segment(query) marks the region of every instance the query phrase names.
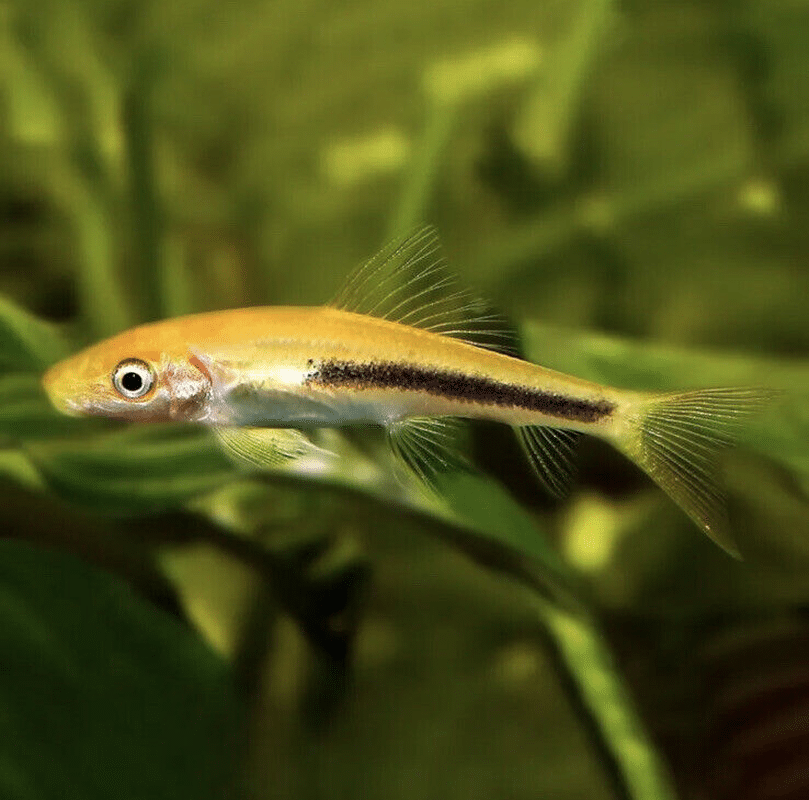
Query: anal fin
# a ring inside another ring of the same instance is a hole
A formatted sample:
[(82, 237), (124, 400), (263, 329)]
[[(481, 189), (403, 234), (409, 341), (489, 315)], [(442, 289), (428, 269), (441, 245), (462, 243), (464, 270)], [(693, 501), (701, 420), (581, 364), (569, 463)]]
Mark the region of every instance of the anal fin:
[(541, 426), (526, 426), (514, 428), (536, 474), (549, 493), (558, 498), (565, 497), (576, 474), (575, 457), (575, 447), (579, 436), (578, 432)]

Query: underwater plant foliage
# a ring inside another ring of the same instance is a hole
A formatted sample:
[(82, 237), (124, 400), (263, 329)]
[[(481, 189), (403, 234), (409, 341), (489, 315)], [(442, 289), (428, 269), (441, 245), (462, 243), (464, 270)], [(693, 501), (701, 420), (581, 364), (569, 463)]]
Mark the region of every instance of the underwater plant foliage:
[[(424, 797), (748, 798), (809, 795), (809, 729), (806, 663), (809, 550), (809, 272), (805, 264), (809, 210), (809, 12), (792, 2), (620, 4), (597, 0), (344, 4), (192, 0), (169, 4), (123, 0), (11, 1), (0, 16), (0, 488), (4, 537), (0, 565), (0, 747), (0, 795), (10, 798)], [(736, 562), (698, 534), (686, 517), (624, 458), (585, 439), (579, 449), (579, 476), (568, 498), (545, 498), (507, 431), (475, 424), (465, 444), (475, 469), (442, 477), (435, 495), (401, 480), (373, 431), (323, 432), (322, 444), (341, 456), (321, 472), (261, 471), (233, 464), (202, 428), (69, 418), (54, 412), (40, 387), (43, 369), (82, 346), (143, 321), (206, 310), (261, 304), (319, 304), (329, 299), (351, 269), (390, 239), (428, 220), (439, 228), (451, 269), (513, 321), (526, 359), (606, 385), (652, 390), (755, 384), (779, 389), (779, 399), (751, 423), (724, 465), (730, 519), (744, 561)]]

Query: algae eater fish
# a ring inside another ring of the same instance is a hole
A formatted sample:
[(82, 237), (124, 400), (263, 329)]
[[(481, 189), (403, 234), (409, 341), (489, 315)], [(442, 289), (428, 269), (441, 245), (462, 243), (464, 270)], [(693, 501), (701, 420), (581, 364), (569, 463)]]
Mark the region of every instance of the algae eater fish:
[(271, 466), (316, 450), (302, 430), (367, 422), (385, 427), (394, 453), (423, 480), (453, 463), (447, 428), (459, 419), (484, 419), (513, 426), (542, 482), (558, 494), (569, 470), (574, 435), (584, 432), (605, 439), (640, 465), (709, 536), (731, 553), (735, 551), (724, 522), (724, 508), (716, 479), (718, 454), (731, 440), (740, 420), (763, 405), (767, 392), (753, 388), (724, 388), (657, 394), (611, 388), (552, 371), (504, 352), (496, 323), (475, 298), (459, 290), (445, 273), (436, 233), (429, 227), (391, 244), (353, 274), (333, 303), (322, 307), (259, 307), (199, 314), (139, 326), (95, 345), (50, 368), (43, 381), (54, 406), (65, 412), (140, 421), (181, 421), (210, 425), (227, 451), (256, 464)]

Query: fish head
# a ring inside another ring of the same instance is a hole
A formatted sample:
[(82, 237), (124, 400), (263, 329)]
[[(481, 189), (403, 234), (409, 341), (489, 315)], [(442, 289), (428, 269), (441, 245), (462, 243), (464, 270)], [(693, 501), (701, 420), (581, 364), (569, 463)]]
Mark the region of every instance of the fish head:
[(159, 323), (134, 329), (92, 346), (52, 366), (43, 377), (44, 388), (54, 406), (61, 412), (76, 416), (99, 416), (124, 420), (157, 422), (171, 420), (197, 421), (204, 418), (206, 403), (210, 389), (210, 379), (182, 345), (172, 338), (166, 339)]

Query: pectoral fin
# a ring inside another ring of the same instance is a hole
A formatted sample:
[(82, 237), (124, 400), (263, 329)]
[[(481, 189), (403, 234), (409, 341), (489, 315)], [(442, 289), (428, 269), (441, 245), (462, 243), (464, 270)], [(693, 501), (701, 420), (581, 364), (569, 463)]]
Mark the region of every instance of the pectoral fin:
[(334, 454), (317, 446), (302, 433), (294, 429), (231, 427), (214, 427), (214, 432), (221, 447), (232, 459), (238, 463), (262, 469), (277, 469), (296, 461), (309, 460), (320, 462), (337, 457)]

